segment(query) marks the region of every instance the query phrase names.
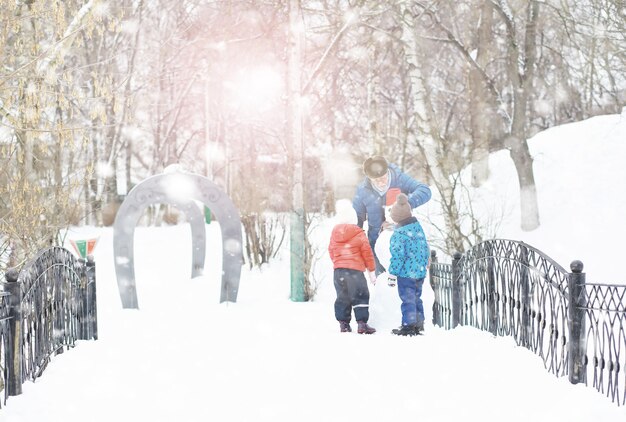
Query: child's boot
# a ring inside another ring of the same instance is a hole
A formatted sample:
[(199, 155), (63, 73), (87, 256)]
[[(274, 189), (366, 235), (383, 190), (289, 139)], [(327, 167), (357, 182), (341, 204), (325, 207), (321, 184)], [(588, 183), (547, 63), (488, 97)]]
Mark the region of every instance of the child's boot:
[(340, 325), (340, 332), (350, 332), (352, 331), (350, 326), (349, 321), (339, 321)]
[(414, 336), (420, 334), (417, 330), (417, 324), (409, 324), (405, 325), (402, 325), (401, 327), (392, 330), (392, 334), (402, 336)]
[(376, 329), (368, 325), (366, 322), (362, 321), (358, 321), (358, 331), (357, 329), (358, 334), (372, 334), (376, 332)]

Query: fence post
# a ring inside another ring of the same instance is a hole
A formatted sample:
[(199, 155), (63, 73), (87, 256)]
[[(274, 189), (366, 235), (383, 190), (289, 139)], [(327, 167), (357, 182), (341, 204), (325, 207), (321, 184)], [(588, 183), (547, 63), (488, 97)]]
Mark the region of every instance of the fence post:
[(81, 287), (80, 298), (82, 305), (82, 310), (80, 315), (78, 315), (80, 322), (80, 331), (77, 339), (86, 340), (90, 340), (92, 337), (92, 320), (90, 290), (91, 288), (89, 276), (88, 258), (79, 258), (78, 261), (81, 269), (80, 274), (80, 281)]
[(440, 315), (440, 288), (439, 283), (436, 282), (436, 278), (433, 273), (433, 264), (437, 264), (438, 261), (436, 251), (431, 249), (430, 254), (430, 260), (429, 273), (430, 283), (433, 290), (435, 299), (432, 306), (432, 321), (434, 326), (442, 326)]
[(82, 258), (78, 258), (77, 261), (79, 263), (82, 270), (80, 278), (80, 283), (81, 287), (80, 294), (80, 298), (82, 306), (82, 315), (79, 315), (80, 327), (78, 335), (78, 339), (84, 340), (89, 338), (89, 315), (88, 290), (88, 283), (86, 265), (86, 260)]
[(586, 365), (584, 361), (586, 353), (586, 330), (585, 317), (587, 301), (585, 291), (586, 275), (583, 271), (583, 262), (576, 260), (570, 264), (571, 273), (568, 274), (568, 288), (569, 292), (568, 317), (569, 336), (568, 347), (569, 360), (568, 365), (569, 379), (572, 384), (576, 384), (580, 382), (586, 383)]
[(5, 278), (7, 282), (4, 287), (5, 291), (11, 294), (8, 299), (10, 321), (9, 322), (10, 337), (6, 360), (8, 384), (7, 387), (7, 392), (10, 397), (22, 394), (22, 316), (21, 305), (22, 299), (21, 286), (18, 282), (19, 272), (15, 269), (10, 269), (5, 273)]
[(87, 310), (89, 329), (88, 338), (98, 339), (97, 303), (96, 274), (95, 262), (92, 254), (87, 257), (86, 269), (87, 283), (87, 290), (86, 294), (87, 298)]
[(529, 270), (528, 249), (525, 245), (521, 247), (522, 253), (521, 260), (522, 264), (520, 277), (521, 289), (521, 301), (522, 313), (521, 318), (522, 322), (521, 333), (521, 345), (525, 347), (529, 346), (531, 342), (531, 310), (530, 289)]
[(463, 300), (463, 284), (461, 279), (460, 262), (462, 255), (460, 252), (455, 252), (452, 261), (452, 329), (461, 324)]
[(495, 336), (498, 332), (498, 299), (496, 289), (496, 281), (494, 263), (494, 255), (492, 252), (493, 246), (489, 242), (488, 247), (487, 274), (488, 302), (489, 331)]

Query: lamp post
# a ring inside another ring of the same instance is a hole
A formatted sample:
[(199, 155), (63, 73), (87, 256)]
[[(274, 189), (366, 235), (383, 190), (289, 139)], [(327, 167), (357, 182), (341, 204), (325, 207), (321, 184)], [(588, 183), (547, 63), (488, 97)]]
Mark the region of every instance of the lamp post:
[(305, 291), (304, 238), (305, 234), (304, 221), (303, 178), (303, 150), (301, 104), (301, 75), (300, 71), (301, 57), (301, 20), (299, 4), (299, 0), (290, 0), (289, 7), (289, 30), (287, 52), (287, 91), (288, 96), (287, 113), (287, 129), (291, 178), (292, 198), (292, 207), (290, 219), (290, 271), (291, 287), (290, 300), (298, 302), (305, 301)]

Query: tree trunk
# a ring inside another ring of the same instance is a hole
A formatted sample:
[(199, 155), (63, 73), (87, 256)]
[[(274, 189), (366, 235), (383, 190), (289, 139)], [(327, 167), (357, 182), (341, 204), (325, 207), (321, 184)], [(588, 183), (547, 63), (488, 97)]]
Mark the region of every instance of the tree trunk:
[[(477, 187), (482, 185), (489, 177), (489, 149), (490, 135), (492, 134), (490, 122), (493, 115), (493, 109), (490, 109), (492, 100), (487, 90), (483, 77), (478, 69), (471, 67), (469, 76), (471, 124), (473, 146), (472, 151), (472, 186)], [(476, 62), (481, 69), (485, 69), (489, 60), (490, 42), (492, 37), (493, 10), (490, 2), (486, 1), (482, 5), (480, 17), (480, 25), (478, 29), (477, 52)]]
[(402, 7), (403, 24), (401, 37), (405, 47), (405, 59), (408, 64), (413, 108), (415, 116), (414, 128), (408, 134), (413, 137), (425, 160), (435, 185), (441, 196), (445, 225), (446, 244), (449, 250), (464, 251), (461, 232), (458, 205), (456, 201), (454, 187), (449, 177), (446, 161), (442, 158), (433, 126), (434, 118), (429, 102), (418, 57), (419, 45), (415, 30), (412, 24), (415, 20), (410, 11)]
[(378, 126), (378, 121), (379, 117), (378, 112), (378, 81), (377, 70), (378, 66), (377, 59), (377, 50), (376, 45), (373, 41), (369, 49), (368, 73), (367, 86), (368, 127), (367, 128), (368, 143), (370, 147), (370, 152), (374, 154), (383, 155), (385, 152), (381, 140), (379, 139)]
[(525, 231), (530, 231), (539, 227), (539, 216), (538, 209), (537, 194), (532, 165), (533, 160), (528, 149), (528, 146), (525, 140), (517, 140), (514, 139), (510, 154), (516, 168), (520, 187), (521, 215), (521, 228)]
[(527, 143), (527, 115), (529, 95), (532, 89), (534, 70), (536, 63), (536, 27), (538, 19), (539, 5), (538, 1), (532, 0), (528, 6), (525, 32), (523, 69), (519, 70), (520, 50), (517, 43), (514, 23), (500, 5), (498, 10), (506, 25), (509, 51), (508, 58), (508, 78), (511, 82), (513, 93), (513, 112), (509, 137), (506, 144), (516, 168), (520, 190), (521, 230), (528, 231), (536, 229), (540, 225), (539, 218), (537, 194), (532, 166), (533, 161)]
[[(138, 27), (133, 40), (131, 57), (128, 66), (128, 74), (124, 89), (123, 108), (120, 125), (122, 129), (127, 123), (131, 108), (131, 101), (132, 83), (135, 72), (135, 63), (139, 45), (139, 38), (140, 30), (143, 20), (143, 0), (140, 0), (134, 13), (134, 15), (138, 15)], [(125, 160), (124, 165), (126, 184), (126, 195), (132, 188), (131, 173), (133, 149), (133, 136), (128, 136), (125, 140)]]

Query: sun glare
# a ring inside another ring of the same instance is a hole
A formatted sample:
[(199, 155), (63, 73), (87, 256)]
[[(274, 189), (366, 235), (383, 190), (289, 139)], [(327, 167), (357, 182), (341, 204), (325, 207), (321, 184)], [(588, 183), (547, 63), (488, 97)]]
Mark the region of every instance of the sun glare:
[(169, 177), (161, 181), (162, 186), (165, 191), (167, 196), (183, 203), (197, 196), (197, 192), (196, 187), (192, 180), (182, 173), (178, 173), (175, 169), (172, 171), (164, 171), (164, 173), (171, 173)]
[(282, 80), (280, 75), (276, 70), (269, 66), (260, 66), (255, 68), (242, 70), (237, 73), (234, 79), (226, 85), (232, 91), (234, 104), (238, 106), (254, 110), (264, 111), (274, 106), (281, 97), (282, 87)]

